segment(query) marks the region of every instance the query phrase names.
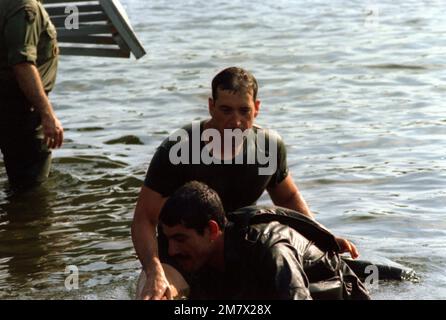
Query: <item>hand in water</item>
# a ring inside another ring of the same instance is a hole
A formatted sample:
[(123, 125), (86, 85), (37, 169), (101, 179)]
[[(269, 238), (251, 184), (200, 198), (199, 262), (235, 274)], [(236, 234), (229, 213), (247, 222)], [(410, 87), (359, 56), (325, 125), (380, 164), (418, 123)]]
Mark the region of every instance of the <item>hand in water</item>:
[(349, 241), (343, 238), (336, 237), (336, 241), (341, 250), (340, 253), (342, 253), (349, 252), (352, 258), (355, 259), (359, 257), (359, 253), (354, 244)]
[(141, 295), (143, 300), (172, 300), (172, 295), (170, 285), (164, 273), (165, 272), (154, 271), (148, 273), (146, 277), (146, 281)]

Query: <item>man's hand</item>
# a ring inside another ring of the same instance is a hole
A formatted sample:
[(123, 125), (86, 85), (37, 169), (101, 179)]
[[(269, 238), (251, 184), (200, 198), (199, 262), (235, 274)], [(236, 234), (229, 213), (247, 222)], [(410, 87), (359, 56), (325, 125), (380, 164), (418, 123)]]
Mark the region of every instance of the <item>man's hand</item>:
[(132, 240), (137, 254), (145, 273), (143, 289), (140, 297), (143, 299), (161, 299), (164, 297), (170, 299), (171, 293), (164, 269), (158, 257), (158, 248), (156, 234), (156, 229), (158, 222), (159, 213), (166, 200), (162, 195), (144, 185), (141, 189), (135, 210), (134, 218), (132, 224)]
[(146, 281), (143, 288), (141, 296), (143, 300), (172, 300), (172, 295), (170, 285), (161, 266), (161, 269), (157, 268), (151, 268), (146, 274)]
[(48, 147), (52, 149), (61, 147), (63, 142), (63, 135), (64, 133), (63, 128), (60, 122), (54, 114), (48, 114), (44, 113), (41, 117), (44, 136), (44, 140)]
[(359, 257), (359, 253), (356, 247), (349, 241), (343, 238), (336, 237), (336, 241), (341, 250), (340, 253), (342, 253), (349, 252), (352, 258), (355, 259)]
[(25, 62), (24, 63), (20, 63), (13, 66), (13, 70), (20, 87), (27, 99), (37, 110), (40, 113), (44, 136), (44, 140), (49, 148), (57, 148), (61, 147), (63, 140), (63, 127), (55, 114), (51, 104), (44, 90), (38, 70), (34, 64)]

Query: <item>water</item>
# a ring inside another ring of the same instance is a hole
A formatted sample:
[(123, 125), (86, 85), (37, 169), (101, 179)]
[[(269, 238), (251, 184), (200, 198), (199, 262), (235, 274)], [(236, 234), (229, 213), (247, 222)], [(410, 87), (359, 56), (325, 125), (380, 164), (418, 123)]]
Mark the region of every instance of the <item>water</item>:
[[(7, 193), (4, 168), (0, 171), (0, 252), (0, 298), (65, 299), (131, 299), (139, 267), (130, 238), (130, 227), (136, 198), (150, 160), (156, 147), (169, 132), (194, 119), (206, 119), (211, 78), (222, 68), (233, 65), (243, 66), (255, 74), (260, 84), (259, 96), (263, 103), (257, 123), (277, 130), (287, 143), (290, 171), (318, 219), (336, 233), (347, 237), (357, 244), (364, 258), (380, 262), (392, 261), (414, 269), (421, 277), (420, 282), (382, 282), (371, 291), (376, 299), (446, 299), (446, 293), (446, 158), (445, 67), (444, 63), (446, 23), (444, 17), (446, 2), (439, 0), (378, 1), (372, 2), (339, 0), (259, 1), (249, 3), (234, 1), (165, 1), (122, 0), (135, 29), (149, 54), (140, 61), (92, 58), (62, 57), (57, 86), (51, 98), (67, 133), (64, 148), (56, 151), (51, 177), (47, 183), (32, 194), (12, 196)], [(65, 291), (65, 267), (76, 265), (80, 271), (79, 290)], [(259, 202), (267, 203), (269, 197), (265, 194)]]

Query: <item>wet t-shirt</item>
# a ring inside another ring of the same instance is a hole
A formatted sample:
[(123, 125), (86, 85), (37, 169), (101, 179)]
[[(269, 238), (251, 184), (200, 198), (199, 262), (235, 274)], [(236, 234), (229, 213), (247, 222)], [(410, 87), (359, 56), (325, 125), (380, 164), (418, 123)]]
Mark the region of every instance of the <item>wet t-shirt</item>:
[[(228, 163), (221, 159), (220, 163), (214, 160), (209, 163), (211, 158), (204, 158), (201, 154), (209, 154), (206, 144), (201, 138), (205, 121), (193, 123), (182, 128), (182, 132), (186, 134), (187, 140), (179, 138), (175, 133), (161, 143), (153, 157), (146, 176), (144, 185), (166, 197), (170, 195), (177, 189), (186, 183), (195, 180), (205, 183), (218, 193), (223, 203), (226, 212), (254, 204), (267, 188), (271, 188), (281, 183), (288, 175), (285, 146), (279, 135), (272, 131), (255, 126), (250, 133), (249, 138), (243, 139), (242, 151), (237, 156), (239, 160), (233, 159)], [(179, 157), (185, 161), (178, 161)], [(184, 148), (180, 148), (180, 142)]]

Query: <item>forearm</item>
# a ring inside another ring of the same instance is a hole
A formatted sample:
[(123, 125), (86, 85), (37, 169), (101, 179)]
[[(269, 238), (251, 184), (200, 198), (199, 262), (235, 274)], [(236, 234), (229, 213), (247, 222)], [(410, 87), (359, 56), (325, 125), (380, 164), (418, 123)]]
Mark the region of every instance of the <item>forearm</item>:
[(23, 93), (28, 100), (38, 111), (42, 117), (54, 117), (54, 113), (53, 109), (44, 89), (39, 73), (35, 65), (26, 62), (24, 63), (20, 63), (13, 66), (14, 73), (17, 81)]
[(161, 264), (158, 257), (158, 248), (156, 234), (156, 225), (145, 219), (139, 218), (135, 218), (132, 225), (132, 239), (136, 253), (142, 265), (143, 269), (147, 274), (149, 270), (153, 271), (155, 269), (161, 268)]
[(303, 214), (312, 219), (314, 219), (314, 217), (306, 202), (300, 193), (296, 192), (282, 203), (276, 205), (279, 205), (286, 208), (297, 211)]
[(267, 190), (270, 195), (272, 200), (275, 205), (284, 207), (293, 210), (297, 211), (307, 216), (312, 219), (314, 219), (313, 215), (295, 183), (293, 181), (289, 174), (281, 183)]

